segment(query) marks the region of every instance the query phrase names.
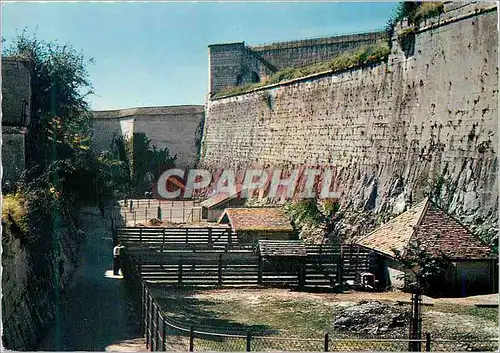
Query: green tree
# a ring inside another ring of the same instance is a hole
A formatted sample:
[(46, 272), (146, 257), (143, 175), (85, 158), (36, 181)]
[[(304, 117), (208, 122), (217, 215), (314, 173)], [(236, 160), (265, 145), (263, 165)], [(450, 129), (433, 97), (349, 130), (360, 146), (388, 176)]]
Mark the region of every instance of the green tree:
[(27, 58), (32, 66), (32, 115), (26, 143), (27, 168), (31, 169), (36, 168), (36, 175), (41, 175), (46, 167), (55, 160), (72, 159), (88, 157), (91, 138), (91, 118), (88, 105), (85, 99), (93, 91), (86, 68), (86, 63), (93, 63), (92, 59), (86, 61), (82, 53), (76, 51), (70, 44), (62, 45), (52, 42), (41, 41), (23, 31), (20, 35), (13, 39), (4, 52), (5, 56), (16, 56)]
[(395, 259), (402, 265), (405, 273), (403, 276), (408, 287), (413, 290), (417, 290), (422, 293), (430, 290), (430, 286), (434, 280), (445, 274), (450, 267), (451, 261), (448, 256), (439, 250), (435, 250), (432, 246), (423, 244), (420, 240), (416, 239), (407, 245), (403, 251), (396, 249), (392, 250), (395, 255)]

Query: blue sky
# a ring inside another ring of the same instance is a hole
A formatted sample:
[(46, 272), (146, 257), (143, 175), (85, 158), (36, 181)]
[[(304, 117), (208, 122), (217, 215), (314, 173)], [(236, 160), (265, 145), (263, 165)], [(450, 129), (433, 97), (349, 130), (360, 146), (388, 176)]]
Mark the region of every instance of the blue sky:
[(70, 43), (87, 57), (93, 57), (96, 63), (87, 67), (96, 95), (88, 99), (92, 109), (99, 110), (146, 106), (193, 104), (203, 104), (206, 98), (208, 82), (208, 44), (243, 41), (251, 45), (270, 42), (369, 30), (382, 28), (397, 4), (388, 2), (366, 3), (344, 2), (337, 3), (257, 2), (200, 2), (68, 3), (50, 3), (2, 3), (2, 37), (8, 40), (26, 28), (29, 33), (36, 33), (37, 38), (51, 41), (56, 40), (61, 44)]

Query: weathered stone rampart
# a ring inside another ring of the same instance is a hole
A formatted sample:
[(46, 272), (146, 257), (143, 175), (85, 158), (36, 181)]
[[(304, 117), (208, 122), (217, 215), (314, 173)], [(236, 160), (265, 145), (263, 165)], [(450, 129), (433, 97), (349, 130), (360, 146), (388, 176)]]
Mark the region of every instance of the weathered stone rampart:
[(342, 53), (354, 50), (364, 45), (373, 44), (386, 38), (385, 32), (380, 31), (311, 39), (276, 43), (258, 46), (246, 46), (244, 42), (209, 45), (209, 92), (211, 96), (225, 88), (263, 81), (273, 73), (286, 68), (297, 68), (320, 62), (327, 61)]
[(214, 168), (260, 165), (282, 166), (332, 164), (340, 169), (339, 181), (343, 204), (377, 211), (392, 210), (399, 213), (411, 199), (418, 199), (431, 186), (438, 187), (450, 210), (470, 224), (496, 223), (498, 204), (497, 178), (498, 162), (498, 46), (496, 5), (491, 3), (474, 3), (463, 6), (447, 7), (447, 12), (422, 24), (416, 31), (411, 48), (402, 48), (397, 37), (392, 40), (393, 48), (387, 63), (314, 76), (258, 89), (245, 94), (208, 101), (202, 148), (201, 165)]

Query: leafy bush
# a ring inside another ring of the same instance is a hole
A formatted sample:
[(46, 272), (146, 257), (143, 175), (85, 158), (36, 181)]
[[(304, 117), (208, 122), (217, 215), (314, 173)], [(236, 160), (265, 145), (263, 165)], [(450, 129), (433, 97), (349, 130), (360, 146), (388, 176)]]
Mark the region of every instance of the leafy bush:
[(232, 87), (222, 90), (213, 97), (218, 98), (242, 94), (261, 87), (286, 81), (305, 77), (311, 75), (325, 72), (336, 72), (352, 68), (384, 61), (389, 57), (390, 50), (386, 42), (363, 46), (353, 52), (345, 53), (335, 57), (331, 60), (327, 62), (323, 62), (299, 68), (287, 68), (279, 71), (273, 74), (267, 79), (259, 83), (251, 84), (247, 84), (242, 86)]
[(2, 218), (8, 226), (17, 226), (22, 233), (27, 233), (29, 229), (28, 227), (27, 212), (25, 202), (26, 201), (22, 194), (17, 193), (15, 194), (3, 195), (3, 199)]

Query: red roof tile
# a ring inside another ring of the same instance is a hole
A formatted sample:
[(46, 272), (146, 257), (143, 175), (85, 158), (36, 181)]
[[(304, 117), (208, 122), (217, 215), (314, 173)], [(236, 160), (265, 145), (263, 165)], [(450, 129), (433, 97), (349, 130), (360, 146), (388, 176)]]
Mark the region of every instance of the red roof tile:
[(293, 231), (289, 218), (285, 214), (282, 208), (277, 207), (273, 208), (260, 208), (227, 208), (218, 220), (220, 224), (226, 215), (232, 227), (235, 232), (242, 231)]
[(368, 247), (392, 257), (395, 255), (393, 249), (402, 252), (411, 241), (419, 240), (432, 254), (442, 252), (453, 259), (482, 259), (492, 256), (490, 248), (473, 235), (467, 228), (426, 198), (425, 200), (383, 225), (371, 233), (357, 241), (358, 244)]

